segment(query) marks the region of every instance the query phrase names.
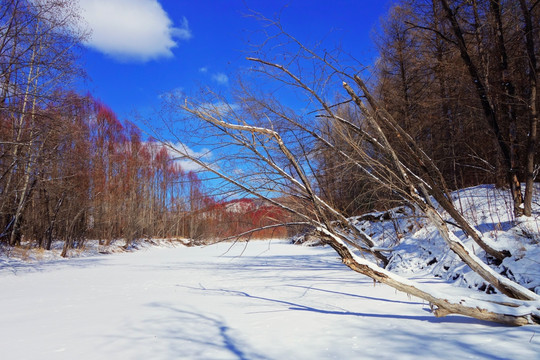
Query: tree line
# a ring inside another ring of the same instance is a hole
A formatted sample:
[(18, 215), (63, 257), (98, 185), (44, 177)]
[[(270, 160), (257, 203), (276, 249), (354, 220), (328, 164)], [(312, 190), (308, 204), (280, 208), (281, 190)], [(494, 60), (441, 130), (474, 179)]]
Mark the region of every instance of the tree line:
[(15, 123), (8, 108), (2, 115), (2, 131), (0, 135), (0, 167), (2, 174), (0, 181), (0, 214), (1, 240), (12, 246), (28, 243), (50, 250), (52, 240), (64, 240), (67, 248), (77, 245), (81, 246), (87, 238), (108, 242), (114, 239), (125, 238), (126, 242), (143, 237), (178, 237), (195, 234), (190, 229), (195, 225), (189, 214), (210, 204), (212, 200), (205, 195), (200, 181), (194, 172), (184, 172), (179, 163), (172, 159), (166, 147), (155, 141), (143, 141), (140, 130), (131, 122), (121, 123), (109, 107), (89, 97), (82, 97), (72, 93), (67, 93), (54, 101), (63, 103), (57, 107), (35, 108), (33, 112), (22, 117), (22, 121)]
[[(379, 55), (370, 84), (380, 104), (435, 162), (451, 190), (479, 184), (492, 183), (510, 188), (513, 194), (515, 215), (531, 215), (531, 201), (533, 185), (539, 170), (537, 162), (538, 85), (540, 34), (540, 7), (538, 1), (516, 0), (404, 0), (397, 1), (383, 21), (375, 37)], [(383, 206), (390, 196), (384, 192), (382, 197), (370, 190), (365, 181), (348, 182), (340, 178), (340, 171), (335, 171), (335, 158), (330, 154), (322, 154), (320, 176), (321, 188), (325, 198), (336, 203), (338, 207), (350, 214), (356, 214), (370, 207)], [(342, 115), (351, 118), (350, 110), (342, 109)], [(360, 174), (353, 168), (348, 170)]]
[(72, 247), (82, 246), (87, 239), (97, 239), (106, 244), (114, 239), (125, 239), (127, 245), (134, 239), (153, 237), (198, 239), (232, 235), (227, 226), (246, 232), (261, 225), (264, 207), (252, 207), (234, 217), (227, 213), (224, 202), (209, 195), (195, 171), (185, 171), (171, 154), (170, 143), (159, 142), (143, 135), (138, 127), (129, 121), (121, 122), (108, 106), (88, 95), (74, 93), (74, 82), (84, 76), (79, 59), (81, 41), (88, 35), (78, 27), (80, 18), (73, 0), (45, 1), (1, 0), (0, 15), (0, 243), (8, 246), (27, 245), (50, 249), (54, 240), (62, 240), (64, 244), (63, 256)]

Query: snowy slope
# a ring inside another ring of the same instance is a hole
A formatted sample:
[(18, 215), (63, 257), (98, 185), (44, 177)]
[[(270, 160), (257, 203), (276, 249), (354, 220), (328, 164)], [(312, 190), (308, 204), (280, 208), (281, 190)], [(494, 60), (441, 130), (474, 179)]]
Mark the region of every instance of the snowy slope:
[[(40, 359), (393, 359), (537, 359), (540, 352), (540, 334), (537, 326), (510, 328), (458, 316), (450, 316), (439, 319), (430, 314), (427, 304), (379, 284), (348, 270), (328, 247), (311, 248), (292, 245), (277, 241), (258, 241), (243, 245), (217, 244), (206, 247), (153, 247), (135, 252), (85, 257), (36, 263), (14, 262), (0, 266), (0, 356), (3, 360)], [(421, 280), (437, 287), (448, 286), (432, 279)]]
[[(540, 208), (538, 196), (533, 199), (533, 215), (530, 219), (523, 217), (515, 220), (511, 208), (512, 199), (508, 191), (501, 190), (489, 185), (482, 185), (458, 191), (452, 194), (455, 205), (482, 234), (485, 241), (495, 248), (509, 250), (512, 255), (499, 265), (491, 264), (496, 271), (505, 274), (522, 285), (540, 294)], [(454, 254), (448, 251), (448, 247), (439, 235), (435, 227), (420, 217), (414, 217), (409, 209), (405, 207), (406, 211), (394, 214), (393, 219), (381, 222), (362, 223), (361, 226), (375, 226), (376, 241), (382, 238), (391, 239), (396, 237), (395, 227), (400, 234), (399, 244), (395, 249), (388, 268), (403, 274), (428, 273), (454, 282), (456, 286), (476, 288), (490, 293), (495, 289), (485, 285), (483, 280), (467, 266)], [(448, 217), (450, 229), (471, 249), (488, 264), (492, 262), (480, 248), (470, 239), (466, 238), (460, 229), (452, 225), (452, 219)], [(540, 193), (538, 188), (535, 193)]]

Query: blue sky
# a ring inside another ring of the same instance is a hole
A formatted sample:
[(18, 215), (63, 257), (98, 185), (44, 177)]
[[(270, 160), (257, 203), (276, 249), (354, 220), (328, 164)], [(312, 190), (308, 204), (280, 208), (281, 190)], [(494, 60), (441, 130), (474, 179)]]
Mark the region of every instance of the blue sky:
[(111, 107), (122, 120), (131, 119), (134, 112), (149, 114), (159, 103), (159, 95), (179, 89), (188, 92), (203, 86), (215, 87), (219, 91), (226, 91), (230, 80), (239, 69), (246, 66), (245, 51), (249, 49), (248, 42), (260, 39), (261, 22), (245, 16), (252, 9), (270, 17), (280, 14), (281, 22), (287, 30), (302, 41), (311, 42), (326, 38), (328, 42), (340, 43), (346, 50), (366, 64), (374, 60), (374, 53), (371, 32), (390, 6), (392, 0), (310, 0), (144, 0), (80, 0), (82, 14), (92, 32), (83, 55), (83, 60), (89, 79), (82, 87)]

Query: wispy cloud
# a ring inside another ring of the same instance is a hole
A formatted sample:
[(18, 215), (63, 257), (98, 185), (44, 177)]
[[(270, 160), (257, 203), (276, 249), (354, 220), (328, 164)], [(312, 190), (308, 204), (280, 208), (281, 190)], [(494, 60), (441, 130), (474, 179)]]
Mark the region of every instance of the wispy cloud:
[(229, 81), (229, 77), (224, 73), (222, 72), (218, 72), (210, 71), (211, 69), (207, 66), (201, 66), (198, 70), (205, 78), (209, 78), (220, 85), (228, 85)]
[(158, 96), (159, 99), (171, 100), (175, 100), (183, 98), (186, 96), (185, 92), (183, 87), (178, 87), (174, 89), (160, 94)]
[(229, 81), (229, 79), (227, 75), (223, 73), (217, 73), (212, 75), (212, 79), (219, 84), (223, 85), (227, 85)]
[(177, 41), (190, 39), (192, 35), (187, 19), (183, 18), (181, 23), (175, 27), (172, 21), (157, 0), (80, 0), (81, 14), (92, 32), (91, 36), (86, 45), (114, 58), (125, 61), (147, 61), (163, 57), (173, 57), (172, 49), (177, 46)]
[(220, 117), (225, 116), (236, 111), (241, 108), (237, 104), (231, 103), (227, 103), (220, 101), (212, 103), (204, 103), (198, 106), (197, 109), (204, 114), (210, 116), (215, 116)]

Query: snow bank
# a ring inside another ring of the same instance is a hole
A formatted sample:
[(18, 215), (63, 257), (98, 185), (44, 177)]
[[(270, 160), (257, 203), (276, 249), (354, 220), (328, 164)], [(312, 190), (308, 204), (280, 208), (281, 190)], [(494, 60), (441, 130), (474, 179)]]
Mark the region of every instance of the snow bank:
[[(495, 248), (509, 250), (512, 256), (504, 260), (502, 264), (497, 265), (470, 239), (466, 238), (461, 230), (452, 224), (451, 218), (447, 217), (450, 229), (478, 256), (498, 272), (504, 274), (516, 282), (540, 294), (540, 268), (538, 260), (540, 256), (540, 210), (537, 200), (533, 202), (533, 216), (529, 218), (523, 217), (515, 220), (511, 208), (512, 201), (509, 193), (488, 185), (483, 185), (454, 192), (452, 195), (455, 205), (476, 228), (487, 242)], [(394, 223), (410, 223), (406, 228), (406, 232), (401, 235), (401, 240), (393, 253), (389, 266), (390, 270), (405, 274), (428, 273), (453, 282), (457, 286), (474, 288), (490, 293), (496, 291), (488, 285), (453, 253), (448, 251), (448, 247), (438, 233), (435, 227), (425, 220), (419, 217), (415, 221), (411, 220), (413, 214), (407, 213), (392, 219)]]

